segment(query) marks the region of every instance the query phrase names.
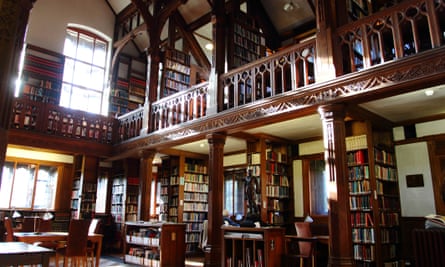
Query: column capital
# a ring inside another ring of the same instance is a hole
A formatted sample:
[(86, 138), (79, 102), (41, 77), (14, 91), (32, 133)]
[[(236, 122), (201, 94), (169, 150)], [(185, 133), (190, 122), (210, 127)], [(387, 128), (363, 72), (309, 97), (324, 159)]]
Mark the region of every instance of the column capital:
[(344, 119), (346, 113), (346, 109), (344, 104), (329, 104), (331, 105), (326, 105), (318, 107), (318, 111), (320, 115), (322, 120), (328, 120), (337, 119), (341, 118)]
[(138, 153), (138, 157), (142, 159), (151, 159), (149, 158), (153, 159), (155, 156), (156, 152), (155, 150), (147, 149), (142, 149), (144, 150), (139, 150)]
[(226, 133), (211, 133), (206, 136), (207, 139), (209, 144), (225, 144), (226, 138), (227, 137)]

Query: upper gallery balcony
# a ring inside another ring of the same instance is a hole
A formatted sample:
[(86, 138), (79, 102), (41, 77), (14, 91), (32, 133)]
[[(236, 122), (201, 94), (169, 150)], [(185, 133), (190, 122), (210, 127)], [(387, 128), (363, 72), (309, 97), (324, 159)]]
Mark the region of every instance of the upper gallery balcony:
[[(428, 64), (436, 64), (445, 54), (445, 2), (437, 0), (409, 0), (338, 28), (333, 34), (333, 59), (336, 77), (325, 79), (319, 78), (322, 59), (317, 54), (318, 36), (288, 47), (262, 58), (243, 65), (210, 80), (152, 102), (149, 107), (143, 106), (119, 117), (115, 120), (84, 114), (78, 116), (58, 106), (19, 99), (14, 104), (14, 115), (11, 122), (11, 128), (32, 130), (36, 132), (72, 138), (84, 138), (97, 142), (114, 143), (117, 148), (114, 153), (118, 153), (142, 147), (147, 148), (153, 147), (160, 143), (176, 143), (189, 137), (194, 138), (211, 132), (243, 127), (268, 117), (280, 116), (284, 119), (293, 113), (306, 110), (314, 110), (320, 105), (366, 97), (389, 96), (415, 89), (411, 84), (411, 88), (405, 83), (416, 81), (430, 86), (443, 83), (444, 68), (436, 68), (427, 71)], [(32, 121), (27, 117), (27, 110), (39, 112)], [(80, 125), (80, 134), (77, 134), (76, 123)]]

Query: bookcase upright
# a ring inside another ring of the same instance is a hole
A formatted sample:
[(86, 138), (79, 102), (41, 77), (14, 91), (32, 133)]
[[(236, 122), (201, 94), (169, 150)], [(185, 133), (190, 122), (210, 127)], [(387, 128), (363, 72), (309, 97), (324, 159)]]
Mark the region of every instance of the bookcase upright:
[(346, 138), (346, 142), (349, 188), (349, 192), (353, 249), (353, 255), (357, 266), (401, 266), (400, 257), (400, 243), (399, 233), (400, 203), (397, 172), (395, 164), (394, 150), (392, 144), (392, 134), (390, 130), (380, 129), (368, 122), (357, 122), (350, 122), (348, 129), (351, 134)]

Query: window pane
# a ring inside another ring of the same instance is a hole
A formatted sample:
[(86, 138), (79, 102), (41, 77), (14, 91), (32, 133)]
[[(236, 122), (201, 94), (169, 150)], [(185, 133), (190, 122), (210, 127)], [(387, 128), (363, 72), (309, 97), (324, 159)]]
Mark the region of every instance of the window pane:
[(58, 172), (58, 168), (53, 166), (39, 166), (39, 170), (37, 176), (37, 180), (35, 192), (34, 207), (36, 209), (54, 209), (54, 206), (56, 191)]
[(63, 76), (63, 80), (64, 82), (73, 83), (74, 66), (75, 64), (74, 60), (69, 58), (65, 58), (64, 71)]
[(68, 30), (67, 33), (67, 35), (65, 39), (64, 48), (64, 55), (74, 58), (76, 54), (77, 40), (77, 32), (72, 31)]
[(92, 91), (88, 91), (89, 95), (88, 96), (88, 107), (86, 110), (89, 112), (96, 113), (100, 113), (101, 107), (100, 102), (101, 104), (101, 94), (97, 92)]
[(78, 51), (76, 59), (89, 63), (92, 63), (93, 53), (93, 45), (94, 39), (84, 34), (80, 34), (79, 41)]
[(228, 210), (230, 214), (233, 214), (233, 210), (232, 206), (233, 200), (233, 182), (230, 178), (229, 180), (226, 180), (224, 184), (224, 209)]
[(96, 40), (95, 48), (94, 53), (93, 64), (100, 67), (105, 67), (106, 59), (107, 45), (105, 42), (98, 40)]
[(75, 69), (73, 82), (72, 83), (79, 86), (85, 87), (89, 87), (89, 85), (92, 81), (91, 80), (91, 65), (86, 64), (82, 62), (77, 61), (75, 64)]
[(92, 67), (90, 86), (90, 88), (94, 89), (98, 91), (102, 91), (104, 87), (103, 80), (104, 82), (104, 69), (96, 67)]
[(96, 208), (95, 212), (98, 213), (105, 213), (106, 209), (107, 191), (108, 179), (105, 175), (104, 177), (99, 177), (97, 183), (97, 191), (96, 204)]
[(22, 164), (18, 163), (16, 168), (16, 172), (14, 176), (15, 177), (13, 185), (11, 204), (12, 207), (23, 208), (31, 208), (32, 202), (34, 184), (35, 180), (35, 176), (36, 166), (32, 164)]
[(0, 208), (10, 208), (9, 204), (11, 193), (14, 174), (14, 163), (10, 162), (5, 162), (3, 167), (2, 178), (0, 188)]
[(325, 160), (312, 160), (310, 163), (310, 170), (309, 177), (310, 181), (311, 211), (312, 214), (323, 215), (328, 215), (328, 178), (325, 171)]
[(72, 89), (70, 84), (64, 83), (62, 85), (61, 93), (60, 104), (61, 106), (69, 108), (70, 107), (71, 91)]

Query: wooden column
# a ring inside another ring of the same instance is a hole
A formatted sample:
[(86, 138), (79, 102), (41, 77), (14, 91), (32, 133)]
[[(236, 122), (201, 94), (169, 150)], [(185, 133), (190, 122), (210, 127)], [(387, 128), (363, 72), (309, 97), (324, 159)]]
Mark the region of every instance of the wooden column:
[(352, 250), (352, 237), (350, 219), (349, 194), (348, 183), (347, 158), (346, 160), (345, 124), (344, 122), (345, 114), (344, 106), (339, 104), (324, 106), (319, 108), (319, 112), (321, 116), (323, 124), (323, 132), (325, 155), (326, 169), (329, 175), (329, 193), (328, 197), (329, 207), (329, 231), (330, 235), (329, 246), (330, 255), (329, 256), (329, 266), (333, 267), (340, 266), (354, 266)]
[[(320, 82), (332, 79), (342, 72), (341, 60), (340, 59), (341, 55), (340, 50), (336, 49), (336, 44), (335, 40), (337, 40), (334, 35), (337, 25), (337, 19), (347, 18), (346, 9), (346, 1), (320, 0), (316, 0), (316, 21), (317, 27), (316, 50), (316, 60), (317, 64), (315, 66), (316, 75), (315, 75), (317, 82)], [(336, 16), (339, 12), (343, 12), (340, 15)]]
[(224, 93), (223, 88), (220, 88), (219, 79), (219, 74), (223, 74), (225, 71), (226, 33), (226, 25), (225, 4), (225, 0), (214, 0), (212, 8), (212, 32), (214, 47), (212, 55), (211, 71), (209, 77), (209, 91), (211, 92), (208, 97), (207, 106), (208, 115), (215, 114), (223, 108), (224, 104)]
[(153, 177), (152, 176), (152, 170), (153, 164), (152, 164), (154, 157), (156, 153), (154, 150), (143, 150), (139, 152), (140, 161), (139, 184), (139, 201), (138, 216), (139, 220), (149, 221), (150, 217), (150, 206), (151, 186)]
[(0, 52), (1, 56), (0, 65), (0, 105), (1, 109), (0, 116), (0, 184), (8, 141), (8, 131), (12, 109), (12, 105), (14, 96), (15, 82), (18, 76), (18, 67), (21, 50), (22, 51), (29, 15), (35, 0), (0, 0), (0, 30), (1, 34), (0, 39)]
[(208, 173), (209, 177), (208, 222), (208, 242), (205, 251), (205, 266), (208, 267), (213, 266), (217, 267), (222, 266), (223, 262), (222, 251), (222, 234), (221, 227), (223, 223), (222, 216), (223, 204), (222, 199), (223, 201), (224, 167), (223, 163), (224, 157), (224, 148), (226, 137), (225, 133), (215, 133), (207, 135), (209, 146), (209, 156)]

